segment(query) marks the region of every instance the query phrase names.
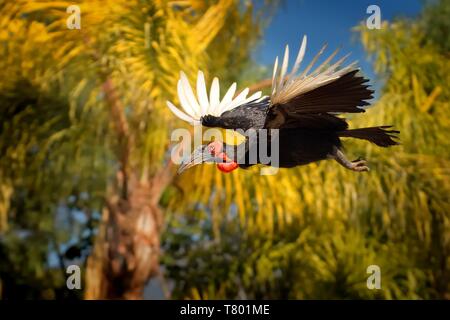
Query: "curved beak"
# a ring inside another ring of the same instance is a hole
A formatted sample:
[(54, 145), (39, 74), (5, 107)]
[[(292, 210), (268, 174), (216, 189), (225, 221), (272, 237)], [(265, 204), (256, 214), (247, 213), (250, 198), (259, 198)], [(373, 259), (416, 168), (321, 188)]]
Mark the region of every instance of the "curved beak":
[(207, 162), (214, 163), (219, 163), (224, 161), (221, 158), (215, 157), (209, 153), (207, 149), (207, 145), (203, 145), (198, 147), (192, 152), (190, 156), (184, 158), (179, 168), (178, 169), (177, 173), (180, 174), (187, 169), (199, 164)]

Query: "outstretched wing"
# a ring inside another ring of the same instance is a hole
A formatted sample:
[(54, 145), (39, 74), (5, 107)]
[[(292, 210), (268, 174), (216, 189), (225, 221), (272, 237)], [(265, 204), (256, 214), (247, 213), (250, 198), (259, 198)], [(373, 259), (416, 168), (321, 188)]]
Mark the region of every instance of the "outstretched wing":
[(342, 65), (347, 55), (334, 63), (330, 63), (339, 51), (334, 51), (322, 64), (310, 72), (312, 68), (327, 47), (325, 45), (300, 75), (296, 75), (305, 54), (307, 38), (304, 36), (298, 55), (291, 72), (287, 75), (289, 52), (287, 45), (280, 73), (278, 73), (278, 56), (275, 62), (272, 83), (271, 105), (268, 111), (265, 128), (312, 128), (342, 130), (348, 127), (344, 119), (337, 117), (335, 113), (357, 113), (366, 111), (362, 107), (369, 104), (366, 100), (371, 99), (373, 91), (369, 89), (367, 84), (368, 80), (359, 75), (354, 63), (344, 67)]
[(217, 77), (213, 79), (210, 91), (208, 97), (204, 74), (199, 70), (197, 78), (197, 86), (195, 95), (185, 74), (181, 72), (177, 87), (178, 91), (178, 96), (181, 106), (184, 111), (182, 111), (169, 101), (167, 101), (167, 105), (172, 112), (179, 118), (193, 125), (200, 124), (201, 118), (207, 116), (219, 117), (223, 113), (244, 104), (257, 100), (261, 98), (261, 92), (259, 91), (248, 97), (249, 89), (247, 88), (243, 90), (235, 97), (237, 84), (233, 83), (227, 91), (222, 100), (220, 100), (220, 90), (219, 81)]

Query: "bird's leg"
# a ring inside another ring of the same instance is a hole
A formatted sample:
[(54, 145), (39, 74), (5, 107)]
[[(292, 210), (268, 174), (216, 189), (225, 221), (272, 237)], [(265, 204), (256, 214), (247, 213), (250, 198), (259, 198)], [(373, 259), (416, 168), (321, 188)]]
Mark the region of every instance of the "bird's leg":
[(331, 155), (332, 159), (333, 158), (340, 164), (344, 167), (351, 170), (361, 172), (365, 171), (369, 171), (369, 169), (366, 165), (366, 161), (360, 158), (357, 158), (359, 159), (353, 161), (349, 161), (345, 156), (341, 150), (336, 147), (335, 146), (333, 152)]

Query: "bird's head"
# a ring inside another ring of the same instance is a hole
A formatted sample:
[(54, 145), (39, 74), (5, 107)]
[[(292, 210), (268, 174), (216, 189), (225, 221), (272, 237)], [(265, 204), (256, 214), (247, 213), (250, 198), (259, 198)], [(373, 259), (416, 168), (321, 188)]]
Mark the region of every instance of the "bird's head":
[(202, 163), (216, 163), (219, 170), (226, 173), (230, 172), (238, 168), (240, 166), (235, 161), (226, 154), (226, 144), (222, 142), (217, 141), (213, 141), (206, 145), (202, 145), (198, 147), (192, 152), (190, 156), (182, 160), (182, 162), (178, 170), (178, 174), (182, 172), (189, 168)]

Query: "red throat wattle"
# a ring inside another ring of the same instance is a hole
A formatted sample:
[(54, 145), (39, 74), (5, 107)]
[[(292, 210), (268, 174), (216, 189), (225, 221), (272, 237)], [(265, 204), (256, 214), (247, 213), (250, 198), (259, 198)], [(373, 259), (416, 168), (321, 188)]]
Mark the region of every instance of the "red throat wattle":
[[(238, 168), (238, 164), (236, 162), (232, 161), (232, 162), (221, 163), (217, 164), (217, 168), (221, 171), (227, 173), (228, 173)], [(225, 157), (227, 156), (224, 153)]]
[(239, 166), (236, 162), (231, 160), (224, 152), (222, 152), (223, 147), (222, 143), (216, 141), (212, 141), (208, 146), (210, 153), (215, 156), (222, 158), (222, 159), (227, 162), (222, 163), (218, 163), (217, 166), (218, 169), (223, 172), (228, 173), (238, 168)]

